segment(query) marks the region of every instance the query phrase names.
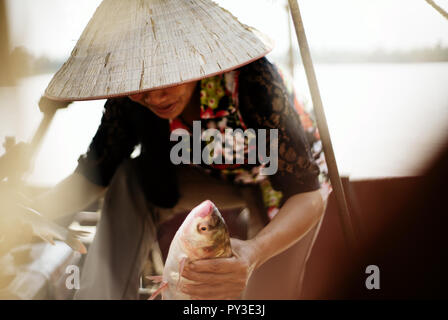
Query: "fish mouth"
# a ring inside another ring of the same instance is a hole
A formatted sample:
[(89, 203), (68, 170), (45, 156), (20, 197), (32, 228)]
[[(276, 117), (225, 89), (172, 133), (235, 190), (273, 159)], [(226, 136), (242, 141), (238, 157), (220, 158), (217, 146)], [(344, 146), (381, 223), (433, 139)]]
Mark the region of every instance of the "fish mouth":
[(218, 209), (211, 200), (206, 200), (196, 207), (197, 212), (196, 212), (195, 216), (202, 219), (200, 220), (202, 221), (212, 229), (218, 227), (223, 223), (222, 219), (223, 219)]
[(214, 212), (216, 208), (212, 201), (208, 200), (206, 200), (196, 207), (197, 211), (196, 216), (198, 217), (205, 218), (209, 216)]

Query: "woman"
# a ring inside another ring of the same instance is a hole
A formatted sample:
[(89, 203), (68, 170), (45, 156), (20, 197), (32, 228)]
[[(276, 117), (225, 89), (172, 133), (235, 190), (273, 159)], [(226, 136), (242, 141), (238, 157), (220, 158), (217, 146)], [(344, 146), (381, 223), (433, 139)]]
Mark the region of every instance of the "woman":
[[(52, 217), (80, 210), (106, 192), (101, 221), (83, 269), (81, 288), (75, 296), (80, 299), (128, 299), (137, 297), (138, 278), (159, 224), (172, 215), (189, 211), (201, 201), (211, 199), (220, 208), (249, 207), (252, 221), (250, 239), (245, 241), (232, 239), (233, 258), (205, 260), (187, 264), (183, 276), (196, 282), (182, 287), (184, 292), (198, 299), (265, 298), (297, 298), (307, 258), (322, 218), (324, 203), (320, 190), (319, 168), (307, 135), (318, 137), (311, 127), (305, 131), (294, 105), (294, 98), (288, 91), (277, 69), (264, 57), (272, 48), (268, 40), (252, 29), (239, 23), (231, 14), (209, 0), (181, 1), (129, 1), (105, 0), (96, 11), (68, 60), (55, 76), (46, 91), (46, 97), (59, 100), (83, 100), (108, 98), (101, 124), (86, 154), (80, 157), (77, 170), (53, 190), (36, 201), (34, 208)], [(173, 160), (173, 150), (181, 135), (191, 136), (191, 150), (198, 146), (203, 151), (211, 142), (195, 138), (195, 126), (199, 126), (202, 133), (210, 128), (222, 133), (227, 129), (253, 130), (255, 135), (247, 134), (240, 154), (237, 149), (214, 146), (210, 156), (230, 161), (206, 161), (207, 153), (195, 161), (194, 150), (187, 156), (189, 164), (180, 164)], [(270, 164), (262, 157), (259, 128), (278, 133), (278, 140), (266, 133), (265, 147), (271, 150)], [(279, 254), (289, 257), (288, 265), (280, 265), (281, 273), (272, 274), (271, 268), (277, 268)], [(278, 285), (284, 294), (269, 295), (263, 287)], [(247, 161), (253, 146), (252, 139), (257, 141), (255, 163)], [(142, 147), (139, 157), (131, 156), (137, 144)], [(275, 171), (269, 175), (262, 174), (269, 164)], [(266, 222), (257, 226), (255, 216)]]

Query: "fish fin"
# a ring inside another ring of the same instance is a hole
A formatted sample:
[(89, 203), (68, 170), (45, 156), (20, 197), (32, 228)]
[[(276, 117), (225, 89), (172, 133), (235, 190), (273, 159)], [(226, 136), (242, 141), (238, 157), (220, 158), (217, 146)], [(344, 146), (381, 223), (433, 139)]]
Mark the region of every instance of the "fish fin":
[(159, 283), (163, 281), (163, 276), (159, 276), (159, 275), (157, 276), (146, 276), (146, 279), (148, 279), (156, 283)]
[[(31, 208), (23, 207), (25, 206), (18, 204), (22, 209), (21, 211), (23, 220), (30, 225), (35, 235), (48, 242), (55, 246), (54, 239), (62, 240), (74, 250), (79, 252), (83, 254), (87, 253), (87, 249), (84, 245), (78, 238), (86, 233), (83, 231), (71, 230), (63, 227), (52, 221), (44, 217), (36, 211)], [(42, 229), (46, 230), (48, 231), (43, 231)]]
[(83, 243), (78, 238), (84, 236), (90, 232), (88, 232), (80, 230), (68, 229), (67, 239), (61, 239), (74, 250), (82, 254), (86, 254), (87, 250)]
[(87, 252), (87, 250), (83, 243), (78, 239), (72, 235), (70, 233), (65, 241), (65, 243), (73, 249), (73, 250), (78, 252), (82, 254), (86, 254)]
[(180, 262), (179, 265), (179, 279), (178, 279), (176, 288), (179, 289), (182, 275), (184, 270), (187, 259), (186, 257), (183, 257)]
[(165, 290), (168, 288), (168, 282), (163, 281), (158, 289), (152, 294), (148, 300), (153, 300), (160, 294)]
[(45, 234), (36, 233), (35, 234), (43, 240), (53, 245), (55, 245), (54, 239), (53, 236), (52, 236), (48, 234), (44, 235)]

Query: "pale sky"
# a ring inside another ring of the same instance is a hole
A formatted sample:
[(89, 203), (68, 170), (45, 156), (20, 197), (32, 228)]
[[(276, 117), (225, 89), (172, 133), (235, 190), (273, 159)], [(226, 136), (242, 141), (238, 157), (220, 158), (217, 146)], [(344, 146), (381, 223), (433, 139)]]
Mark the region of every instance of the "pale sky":
[[(440, 44), (448, 47), (448, 22), (423, 0), (299, 0), (310, 46), (316, 49), (339, 50), (402, 49)], [(54, 58), (63, 59), (69, 55), (86, 24), (101, 0), (8, 0), (9, 18), (13, 46), (23, 45), (38, 56), (44, 54)], [(288, 26), (284, 0), (217, 0), (219, 4), (228, 9), (243, 22), (264, 32), (276, 41), (277, 46), (274, 52), (281, 52), (288, 47)], [(448, 0), (435, 0), (439, 5), (448, 10)]]

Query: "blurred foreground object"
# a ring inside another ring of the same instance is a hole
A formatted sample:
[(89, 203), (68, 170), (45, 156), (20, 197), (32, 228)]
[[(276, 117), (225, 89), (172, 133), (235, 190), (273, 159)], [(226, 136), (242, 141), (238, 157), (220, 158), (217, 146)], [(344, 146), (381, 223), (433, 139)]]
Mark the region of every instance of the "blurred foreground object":
[[(360, 250), (361, 254), (351, 261), (337, 261), (328, 254), (325, 258), (325, 264), (332, 266), (331, 272), (334, 277), (327, 277), (327, 281), (321, 283), (320, 288), (316, 291), (318, 298), (334, 299), (448, 299), (448, 275), (446, 271), (448, 267), (448, 255), (446, 235), (446, 227), (448, 223), (448, 189), (446, 179), (448, 175), (448, 139), (444, 147), (420, 178), (414, 179), (402, 188), (402, 196), (396, 195), (394, 200), (374, 203), (374, 207), (383, 211), (377, 213), (381, 220), (378, 229), (369, 233), (369, 237)], [(378, 266), (380, 289), (367, 289), (366, 280), (370, 274), (365, 271), (369, 265)], [(391, 186), (391, 182), (387, 182), (383, 185)]]
[[(87, 250), (79, 238), (86, 232), (70, 230), (44, 217), (37, 212), (30, 208), (31, 201), (24, 196), (26, 188), (23, 178), (32, 165), (33, 159), (58, 108), (66, 108), (70, 102), (54, 102), (42, 97), (38, 104), (44, 116), (30, 144), (16, 142), (14, 137), (6, 137), (4, 144), (5, 152), (0, 158), (0, 259), (2, 266), (0, 273), (0, 290), (10, 287), (20, 274), (19, 270), (14, 269), (14, 264), (22, 265), (23, 261), (15, 259), (13, 266), (9, 254), (20, 245), (32, 243), (34, 235), (56, 246), (55, 239), (63, 241), (74, 250), (84, 254)], [(26, 298), (28, 294), (23, 294), (22, 298)]]
[(8, 254), (0, 258), (0, 300), (11, 299), (19, 300), (64, 299), (71, 299), (73, 292), (67, 284), (67, 278), (70, 274), (66, 270), (72, 270), (73, 266), (79, 265), (81, 256), (61, 242), (56, 242), (54, 246), (44, 242), (39, 243), (22, 245), (15, 248)]
[(69, 230), (40, 215), (40, 214), (27, 206), (31, 202), (22, 193), (23, 186), (19, 185), (12, 185), (6, 181), (0, 181), (0, 256), (8, 253), (10, 249), (20, 244), (31, 242), (33, 236), (37, 236), (53, 245), (55, 239), (62, 240), (74, 250), (82, 254), (86, 253), (86, 249), (82, 243), (77, 238), (86, 234), (83, 232)]
[(14, 66), (11, 66), (10, 59), (9, 36), (8, 31), (6, 5), (5, 0), (0, 0), (0, 59), (2, 67), (0, 74), (0, 86), (10, 86), (14, 85), (15, 81), (12, 70)]
[(43, 112), (44, 116), (30, 143), (29, 144), (21, 142), (17, 144), (14, 137), (6, 137), (3, 145), (5, 149), (5, 153), (0, 158), (0, 182), (7, 181), (9, 185), (13, 185), (17, 187), (21, 184), (24, 176), (30, 168), (33, 160), (33, 157), (37, 152), (57, 110), (62, 108), (66, 108), (71, 102), (59, 102), (53, 101), (42, 96), (39, 102), (39, 109)]
[(24, 195), (24, 185), (23, 178), (31, 166), (32, 161), (47, 131), (57, 109), (67, 107), (70, 102), (53, 102), (45, 98), (41, 98), (39, 105), (42, 112), (44, 112), (44, 117), (30, 144), (16, 142), (14, 137), (6, 137), (4, 144), (5, 152), (0, 158), (0, 229), (2, 237), (0, 240), (0, 255), (5, 253), (13, 247), (14, 243), (19, 244), (23, 242), (29, 242), (31, 234), (38, 236), (47, 241), (53, 244), (53, 239), (59, 239), (64, 241), (75, 250), (85, 254), (86, 249), (76, 238), (78, 234), (71, 232), (64, 228), (46, 219), (36, 212), (28, 208), (30, 201)]
[[(31, 143), (16, 143), (15, 137), (6, 137), (3, 144), (5, 152), (0, 158), (0, 299), (11, 298), (31, 299), (39, 295), (32, 288), (40, 288), (39, 283), (46, 282), (49, 278), (44, 275), (40, 277), (40, 282), (35, 279), (37, 273), (42, 273), (42, 266), (30, 273), (24, 272), (16, 266), (23, 266), (27, 255), (13, 255), (21, 245), (32, 243), (33, 236), (37, 236), (55, 245), (54, 239), (64, 240), (72, 249), (82, 253), (86, 253), (86, 248), (78, 239), (81, 233), (69, 230), (43, 217), (38, 213), (26, 207), (29, 201), (22, 195), (24, 190), (23, 177), (31, 166), (33, 156), (36, 152), (46, 132), (57, 109), (68, 105), (68, 103), (56, 103), (46, 99), (41, 99), (38, 106), (45, 115)], [(0, 86), (11, 86), (15, 84), (16, 72), (20, 66), (13, 64), (10, 53), (6, 4), (4, 0), (0, 0), (0, 60), (2, 64), (2, 69), (0, 73)], [(51, 259), (47, 256), (42, 262), (48, 268), (52, 268)], [(72, 251), (67, 246), (65, 250)], [(31, 266), (37, 261), (31, 261)], [(55, 246), (62, 246), (61, 242)]]

